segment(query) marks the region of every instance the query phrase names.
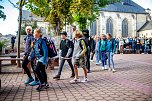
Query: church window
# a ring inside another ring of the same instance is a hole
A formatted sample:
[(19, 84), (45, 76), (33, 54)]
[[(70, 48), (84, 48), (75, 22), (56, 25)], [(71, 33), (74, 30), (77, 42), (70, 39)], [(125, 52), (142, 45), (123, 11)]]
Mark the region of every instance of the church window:
[(122, 22), (122, 37), (128, 37), (128, 20), (126, 19), (125, 18)]
[(113, 22), (111, 18), (109, 18), (108, 20), (107, 18), (106, 27), (106, 33), (110, 33), (113, 37)]

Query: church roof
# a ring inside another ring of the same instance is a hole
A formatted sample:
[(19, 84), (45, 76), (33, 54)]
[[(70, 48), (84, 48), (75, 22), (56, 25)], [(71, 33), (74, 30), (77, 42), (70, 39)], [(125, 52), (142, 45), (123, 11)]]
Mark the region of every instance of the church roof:
[(152, 30), (152, 20), (147, 22), (138, 30), (139, 33), (139, 31)]
[(144, 8), (140, 6), (136, 3), (131, 0), (119, 0), (121, 1), (113, 4), (108, 5), (104, 8), (101, 8), (101, 11), (118, 12), (129, 13), (146, 14), (147, 14), (147, 13)]

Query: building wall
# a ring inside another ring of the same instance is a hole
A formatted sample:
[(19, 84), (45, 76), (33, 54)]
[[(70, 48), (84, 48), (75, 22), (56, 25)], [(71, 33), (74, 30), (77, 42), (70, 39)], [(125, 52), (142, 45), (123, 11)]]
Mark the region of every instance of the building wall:
[(147, 21), (147, 16), (149, 15), (143, 14), (137, 14), (137, 30), (139, 30)]
[[(98, 22), (96, 26), (98, 26), (96, 30), (97, 30), (97, 34), (106, 34), (106, 25), (107, 19), (111, 18), (113, 23), (113, 37), (122, 37), (122, 21), (125, 19), (129, 20), (128, 21), (128, 37), (133, 37), (137, 35), (137, 33), (136, 33), (138, 29), (139, 28), (144, 24), (146, 23), (146, 16), (148, 15), (142, 14), (138, 14), (128, 13), (112, 12), (108, 12), (102, 11), (101, 10), (100, 15), (97, 21)], [(99, 27), (100, 25), (100, 29)]]
[(140, 31), (139, 33), (139, 37), (144, 37), (144, 36), (148, 38), (152, 38), (152, 29), (150, 30)]
[(47, 35), (51, 32), (47, 32), (49, 31), (48, 27), (49, 29), (49, 23), (47, 22), (37, 22), (37, 26), (40, 27), (42, 27), (42, 32), (46, 35)]

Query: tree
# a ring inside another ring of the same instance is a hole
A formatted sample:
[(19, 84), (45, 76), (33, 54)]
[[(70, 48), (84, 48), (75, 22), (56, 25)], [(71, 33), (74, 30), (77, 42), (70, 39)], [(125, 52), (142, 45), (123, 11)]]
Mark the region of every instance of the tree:
[(92, 22), (98, 17), (99, 13), (100, 6), (101, 7), (103, 7), (108, 4), (114, 3), (120, 1), (118, 0), (28, 0), (28, 2), (26, 6), (30, 11), (38, 16), (44, 17), (45, 21), (48, 21), (53, 26), (54, 32), (54, 33), (58, 34), (62, 29), (64, 25), (66, 29), (66, 23), (71, 24), (74, 22), (76, 22), (81, 30), (86, 28), (87, 23), (88, 25), (88, 20), (90, 24)]
[[(8, 0), (13, 6), (19, 10), (19, 17), (18, 30), (18, 39), (17, 52), (17, 57), (20, 58), (20, 41), (21, 31), (22, 17), (22, 9), (25, 4), (26, 4), (26, 0), (18, 0), (20, 1), (15, 4), (10, 1), (12, 0)], [(18, 67), (20, 67), (20, 61), (17, 62)], [(16, 4), (17, 4), (17, 5), (16, 6)]]
[[(4, 21), (6, 18), (6, 16), (2, 10), (5, 8), (1, 5), (0, 6), (0, 20), (2, 18)], [(2, 0), (0, 0), (1, 3)]]
[(72, 23), (72, 14), (70, 14), (70, 8), (72, 1), (73, 0), (52, 0), (51, 2), (47, 0), (29, 0), (26, 6), (26, 8), (36, 15), (39, 16), (43, 17), (45, 21), (48, 21), (52, 26), (54, 30), (54, 33), (58, 35), (63, 28), (64, 25), (65, 27), (67, 23)]
[(35, 21), (33, 21), (33, 23), (22, 25), (21, 30), (21, 35), (27, 35), (26, 32), (25, 28), (27, 27), (25, 26), (31, 26), (33, 30), (32, 32), (34, 32), (34, 29), (37, 28), (37, 22)]
[(79, 29), (81, 30), (86, 29), (86, 25), (94, 21), (95, 21), (95, 19), (99, 16), (99, 12), (101, 7), (104, 7), (109, 4), (115, 3), (121, 1), (119, 0), (75, 0), (72, 6), (71, 5), (71, 9), (74, 19), (74, 21), (79, 25)]

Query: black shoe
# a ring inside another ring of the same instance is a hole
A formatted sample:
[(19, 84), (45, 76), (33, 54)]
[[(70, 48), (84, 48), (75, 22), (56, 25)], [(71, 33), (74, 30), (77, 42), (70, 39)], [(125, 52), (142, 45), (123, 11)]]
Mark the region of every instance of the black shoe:
[(74, 78), (75, 76), (73, 73), (70, 78)]
[(41, 84), (35, 89), (38, 91), (44, 90), (42, 89), (46, 86)]
[(57, 76), (53, 77), (53, 79), (60, 80), (60, 76), (56, 75)]
[(45, 84), (44, 89), (45, 89), (49, 88), (49, 84), (47, 84), (49, 83)]

